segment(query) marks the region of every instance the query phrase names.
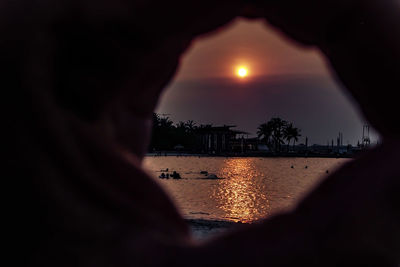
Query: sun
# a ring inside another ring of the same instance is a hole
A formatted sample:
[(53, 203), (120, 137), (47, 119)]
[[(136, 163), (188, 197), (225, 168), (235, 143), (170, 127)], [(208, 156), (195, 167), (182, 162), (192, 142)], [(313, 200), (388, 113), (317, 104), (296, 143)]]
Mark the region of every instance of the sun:
[(240, 78), (244, 78), (248, 76), (248, 72), (249, 73), (247, 68), (242, 66), (243, 67), (239, 67), (237, 70), (237, 74)]

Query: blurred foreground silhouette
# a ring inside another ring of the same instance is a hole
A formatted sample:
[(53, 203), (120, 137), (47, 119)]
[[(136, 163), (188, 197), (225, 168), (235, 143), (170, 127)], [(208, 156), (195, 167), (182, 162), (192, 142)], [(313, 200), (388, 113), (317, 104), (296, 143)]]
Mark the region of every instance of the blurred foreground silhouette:
[[(398, 0), (261, 1), (142, 1), (25, 1), (1, 2), (1, 79), (5, 106), (4, 119), (7, 191), (10, 208), (5, 217), (10, 224), (10, 249), (18, 255), (13, 261), (16, 265), (43, 266), (126, 266), (157, 265), (193, 266), (216, 265), (305, 265), (312, 266), (363, 265), (398, 266), (400, 259), (400, 173), (398, 166), (400, 150), (397, 88), (400, 84), (400, 21)], [(333, 174), (300, 203), (295, 210), (243, 228), (214, 240), (199, 244), (191, 239), (185, 223), (167, 196), (141, 168), (141, 162), (149, 141), (152, 115), (160, 93), (175, 72), (180, 57), (194, 37), (219, 28), (240, 15), (245, 17), (264, 18), (290, 38), (304, 45), (319, 46), (337, 75), (358, 102), (361, 110), (382, 136), (383, 144), (348, 164)]]

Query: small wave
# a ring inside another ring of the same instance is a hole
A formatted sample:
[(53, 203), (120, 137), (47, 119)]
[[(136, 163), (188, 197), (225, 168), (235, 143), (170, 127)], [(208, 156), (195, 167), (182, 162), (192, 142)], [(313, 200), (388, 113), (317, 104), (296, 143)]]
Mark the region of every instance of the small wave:
[(191, 214), (197, 214), (210, 215), (209, 213), (203, 212), (188, 212)]

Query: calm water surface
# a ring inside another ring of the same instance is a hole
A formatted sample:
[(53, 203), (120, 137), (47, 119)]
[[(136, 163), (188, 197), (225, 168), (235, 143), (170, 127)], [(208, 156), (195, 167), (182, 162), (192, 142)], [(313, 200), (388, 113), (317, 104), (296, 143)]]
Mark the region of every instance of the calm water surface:
[[(292, 208), (302, 197), (325, 178), (327, 169), (330, 173), (350, 159), (304, 158), (234, 158), (212, 157), (182, 157), (169, 156), (165, 157), (145, 157), (144, 166), (170, 195), (185, 218), (192, 219), (222, 220), (250, 222), (266, 217), (279, 211)], [(179, 172), (182, 178), (181, 180), (168, 179), (159, 179), (162, 170), (168, 168), (171, 174), (173, 170)], [(210, 174), (214, 174), (223, 179), (207, 179), (206, 175), (199, 173), (206, 170)]]

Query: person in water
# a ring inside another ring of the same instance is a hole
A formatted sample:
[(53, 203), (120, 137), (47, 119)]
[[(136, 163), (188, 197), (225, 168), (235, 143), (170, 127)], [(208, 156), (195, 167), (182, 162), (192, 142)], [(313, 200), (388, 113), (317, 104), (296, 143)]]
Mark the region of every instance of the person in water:
[(181, 178), (180, 174), (175, 171), (172, 172), (174, 173), (170, 176), (174, 179), (181, 179)]

